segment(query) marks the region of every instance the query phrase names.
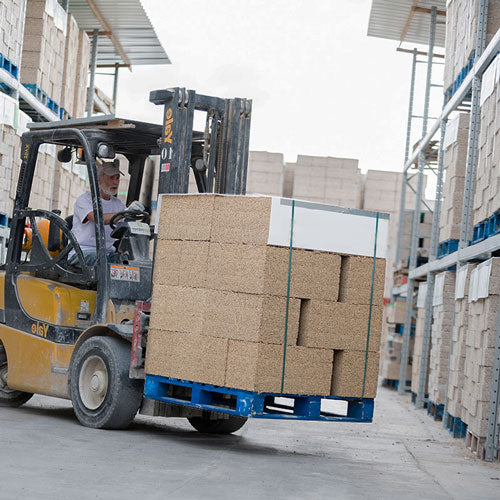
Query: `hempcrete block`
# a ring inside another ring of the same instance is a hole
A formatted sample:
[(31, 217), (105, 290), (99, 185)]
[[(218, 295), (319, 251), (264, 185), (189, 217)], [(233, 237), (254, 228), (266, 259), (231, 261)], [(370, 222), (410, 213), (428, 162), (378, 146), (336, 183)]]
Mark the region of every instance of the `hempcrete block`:
[(62, 78), (63, 80), (60, 104), (72, 117), (74, 114), (74, 106), (76, 81), (78, 68), (74, 62), (76, 61), (78, 53), (78, 48), (79, 30), (76, 21), (72, 15), (68, 15), (66, 34), (64, 57), (64, 66)]
[[(418, 393), (419, 387), (420, 365), (421, 365), (423, 341), (423, 335), (425, 316), (425, 308), (417, 308), (417, 314), (414, 338), (414, 344), (411, 371), (411, 391), (414, 393)], [(428, 370), (426, 377), (426, 383), (425, 394), (428, 394), (429, 372)]]
[(366, 349), (368, 338), (368, 324), (371, 311), (371, 321), (369, 335), (369, 351), (379, 352), (382, 322), (382, 306), (374, 306), (370, 310), (370, 306), (311, 300), (302, 301), (298, 341), (298, 345), (310, 347), (327, 348), (339, 350), (349, 350), (360, 351)]
[(75, 78), (75, 84), (73, 110), (73, 118), (83, 117), (86, 109), (87, 91), (87, 75), (90, 62), (91, 43), (89, 38), (84, 31), (80, 30), (78, 40), (78, 49), (76, 61), (76, 66), (77, 70)]
[(333, 360), (333, 351), (325, 349), (312, 349), (301, 347), (288, 347), (286, 352), (285, 375), (283, 391), (281, 391), (281, 385), (283, 358), (283, 347), (276, 345), (229, 340), (229, 344), (226, 382), (226, 386), (252, 391), (277, 393), (326, 395), (330, 394)]
[[(331, 395), (343, 397), (359, 397), (374, 398), (376, 395), (378, 376), (379, 354), (374, 352), (347, 350), (335, 350), (334, 354), (332, 380), (331, 389)], [(365, 360), (367, 368), (366, 372), (365, 389), (363, 393), (363, 384)]]

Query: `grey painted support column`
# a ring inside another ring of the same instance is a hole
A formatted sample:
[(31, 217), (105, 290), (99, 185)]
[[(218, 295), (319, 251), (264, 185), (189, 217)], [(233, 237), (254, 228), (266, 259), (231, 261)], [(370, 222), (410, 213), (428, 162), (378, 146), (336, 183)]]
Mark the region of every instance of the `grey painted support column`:
[(119, 65), (117, 62), (115, 65), (114, 79), (113, 88), (113, 93), (112, 98), (114, 103), (115, 109), (115, 114), (116, 112), (116, 105), (117, 97), (118, 81), (119, 69)]
[[(405, 394), (406, 376), (406, 372), (409, 355), (409, 351), (415, 287), (415, 279), (409, 279), (407, 286), (406, 311), (401, 358), (400, 373), (398, 389), (399, 394)], [(422, 198), (424, 194), (424, 169), (426, 165), (425, 149), (419, 154), (418, 169), (418, 177), (415, 210), (413, 214), (413, 218), (410, 248), (410, 260), (409, 267), (410, 271), (416, 268), (417, 260), (417, 253), (419, 236), (418, 231)], [(426, 136), (427, 132), (433, 62), (437, 12), (436, 7), (432, 7), (429, 37), (429, 43), (424, 107), (422, 131), (422, 139)]]
[[(405, 165), (408, 159), (410, 148), (411, 135), (413, 112), (414, 103), (415, 83), (417, 60), (417, 51), (416, 47), (413, 51), (410, 91), (407, 124), (407, 130), (405, 150)], [(395, 260), (396, 266), (399, 262), (401, 257), (402, 237), (404, 229), (404, 215), (406, 207), (406, 194), (408, 179), (407, 172), (403, 170), (401, 182), (401, 190), (399, 214), (398, 231)], [(394, 297), (391, 289), (391, 302), (394, 302)]]
[[(427, 273), (427, 289), (424, 308), (425, 312), (423, 330), (423, 338), (419, 374), (417, 395), (415, 403), (417, 408), (423, 408), (425, 401), (425, 395), (428, 367), (428, 360), (431, 340), (433, 309), (433, 301), (435, 278), (435, 273)], [(439, 151), (435, 205), (433, 213), (433, 218), (429, 257), (430, 261), (436, 260), (439, 242), (440, 224), (441, 208), (443, 184), (444, 158), (444, 139), (446, 131), (446, 120), (441, 123), (441, 130)]]
[(91, 58), (90, 65), (90, 81), (88, 90), (87, 101), (87, 117), (92, 116), (93, 108), (94, 95), (95, 83), (95, 76), (97, 57), (98, 44), (98, 40), (99, 30), (95, 29), (93, 33), (92, 44)]

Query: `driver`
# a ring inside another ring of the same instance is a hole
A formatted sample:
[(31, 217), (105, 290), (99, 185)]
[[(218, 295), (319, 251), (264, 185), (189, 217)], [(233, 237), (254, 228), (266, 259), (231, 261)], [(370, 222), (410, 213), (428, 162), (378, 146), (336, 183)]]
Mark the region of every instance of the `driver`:
[[(120, 175), (123, 175), (116, 162), (103, 162), (97, 168), (98, 177), (105, 228), (105, 235), (107, 258), (108, 262), (119, 263), (118, 256), (113, 243), (117, 240), (111, 237), (112, 228), (108, 225), (112, 217), (117, 213), (127, 210), (123, 202), (116, 197), (120, 180)], [(78, 197), (74, 206), (73, 224), (72, 231), (82, 250), (86, 264), (94, 267), (97, 263), (95, 228), (92, 196), (90, 192), (86, 192)], [(74, 250), (70, 251), (68, 262), (72, 265), (78, 265), (78, 258)], [(127, 209), (132, 210), (143, 210), (144, 208), (139, 202), (135, 201)]]

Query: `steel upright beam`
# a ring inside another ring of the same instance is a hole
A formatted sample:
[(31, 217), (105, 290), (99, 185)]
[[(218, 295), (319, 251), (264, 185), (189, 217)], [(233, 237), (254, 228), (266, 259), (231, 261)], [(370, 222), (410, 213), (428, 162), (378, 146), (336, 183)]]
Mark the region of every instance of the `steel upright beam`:
[[(403, 340), (398, 391), (399, 394), (404, 394), (406, 385), (406, 373), (409, 354), (409, 350), (413, 309), (413, 304), (415, 288), (415, 280), (409, 278), (407, 288), (405, 323), (403, 334)], [(409, 270), (415, 269), (417, 265), (418, 231), (422, 198), (424, 191), (424, 170), (426, 163), (424, 151), (422, 150), (419, 155), (418, 168), (418, 177), (415, 210), (413, 214), (413, 218), (410, 248), (410, 257)], [(429, 109), (435, 38), (437, 10), (436, 7), (432, 7), (431, 14), (428, 57), (423, 118), (422, 131), (422, 139), (426, 136), (427, 132)]]
[(97, 56), (98, 42), (99, 30), (95, 29), (93, 33), (92, 44), (91, 56), (90, 67), (90, 79), (87, 98), (87, 115), (88, 117), (92, 116), (94, 99), (95, 79)]
[[(407, 130), (405, 150), (405, 165), (409, 156), (411, 136), (414, 102), (415, 85), (417, 61), (417, 56), (418, 52), (416, 47), (413, 52), (410, 91), (407, 124)], [(407, 172), (403, 170), (401, 181), (401, 190), (398, 227), (398, 232), (395, 257), (395, 264), (397, 265), (400, 261), (402, 245), (402, 236), (404, 229), (404, 215), (406, 207), (407, 174)], [(394, 296), (391, 288), (391, 302), (394, 302)]]
[(114, 104), (115, 110), (115, 114), (116, 112), (117, 99), (118, 83), (119, 69), (119, 65), (117, 62), (115, 65), (114, 77), (113, 86), (113, 93), (112, 97)]
[[(424, 314), (423, 337), (420, 364), (417, 395), (415, 404), (418, 409), (424, 407), (430, 345), (433, 313), (433, 300), (435, 280), (435, 273), (431, 272), (427, 274), (427, 286), (424, 309)], [(436, 197), (433, 215), (431, 239), (429, 257), (429, 261), (436, 260), (439, 242), (442, 194), (443, 188), (444, 154), (444, 139), (446, 131), (446, 120), (441, 123), (441, 133), (439, 146), (438, 165), (436, 187)]]

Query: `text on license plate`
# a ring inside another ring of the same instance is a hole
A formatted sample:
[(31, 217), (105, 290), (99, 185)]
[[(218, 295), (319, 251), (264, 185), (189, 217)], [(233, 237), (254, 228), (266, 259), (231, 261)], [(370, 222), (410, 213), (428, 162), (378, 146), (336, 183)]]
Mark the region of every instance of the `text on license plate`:
[(110, 268), (110, 273), (111, 279), (125, 281), (140, 282), (140, 269), (135, 267), (117, 266), (112, 265)]

